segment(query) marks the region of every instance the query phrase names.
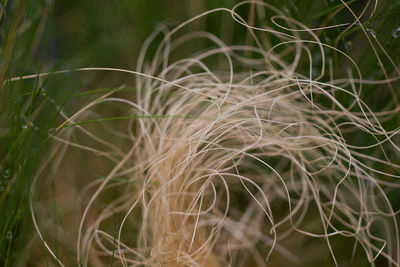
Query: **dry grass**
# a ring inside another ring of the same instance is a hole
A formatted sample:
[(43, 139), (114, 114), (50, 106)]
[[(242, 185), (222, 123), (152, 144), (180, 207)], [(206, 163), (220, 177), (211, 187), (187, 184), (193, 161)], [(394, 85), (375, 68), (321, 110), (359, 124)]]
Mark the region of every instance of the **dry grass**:
[[(254, 1), (246, 1), (231, 9), (220, 8), (206, 12), (180, 25), (171, 31), (155, 32), (144, 45), (136, 71), (108, 68), (89, 68), (61, 71), (57, 75), (65, 75), (70, 71), (90, 72), (94, 71), (121, 72), (136, 78), (136, 92), (124, 91), (124, 86), (111, 91), (80, 107), (61, 112), (64, 122), (48, 137), (54, 140), (54, 148), (32, 185), (31, 212), (39, 237), (58, 264), (69, 266), (68, 262), (97, 266), (109, 264), (120, 266), (230, 266), (300, 264), (306, 258), (299, 251), (308, 242), (322, 245), (316, 251), (328, 250), (334, 263), (340, 264), (339, 248), (333, 239), (352, 240), (344, 242), (374, 265), (375, 258), (382, 257), (392, 266), (400, 266), (398, 220), (398, 211), (393, 209), (388, 196), (388, 188), (398, 188), (399, 166), (386, 155), (400, 152), (399, 146), (393, 141), (399, 131), (398, 127), (386, 130), (381, 124), (399, 113), (399, 106), (374, 113), (362, 99), (363, 84), (388, 84), (400, 76), (380, 81), (365, 80), (355, 61), (344, 52), (323, 42), (319, 33), (327, 29), (356, 26), (359, 18), (355, 17), (354, 22), (311, 29), (269, 5), (256, 2), (255, 9), (261, 22), (268, 10), (276, 15), (271, 18), (281, 30), (250, 25), (235, 11), (242, 5), (249, 5)], [(254, 45), (229, 45), (209, 32), (195, 32), (179, 36), (180, 29), (211, 13), (230, 14), (235, 21), (246, 27)], [(171, 60), (171, 54), (201, 39), (214, 45), (183, 59)], [(346, 77), (337, 78), (331, 64), (333, 51), (349, 61)], [(156, 37), (163, 34), (163, 38), (152, 58), (145, 51)], [(369, 144), (361, 146), (347, 136), (358, 134), (370, 138)], [(282, 41), (275, 45), (266, 44), (264, 32)], [(56, 214), (45, 204), (49, 197), (54, 199), (58, 210)], [(308, 73), (299, 72), (299, 64), (309, 64)], [(320, 60), (315, 60), (317, 47)], [(60, 216), (65, 225), (59, 226)], [(41, 76), (56, 75), (44, 72)], [(345, 101), (337, 95), (345, 95)], [(51, 181), (52, 188), (45, 187)]]

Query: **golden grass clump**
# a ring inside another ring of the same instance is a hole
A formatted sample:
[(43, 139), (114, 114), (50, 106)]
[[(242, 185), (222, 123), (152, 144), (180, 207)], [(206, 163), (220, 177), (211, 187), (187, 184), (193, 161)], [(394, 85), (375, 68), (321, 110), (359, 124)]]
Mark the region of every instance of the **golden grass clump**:
[[(341, 263), (340, 243), (351, 249), (347, 258), (357, 253), (372, 263), (380, 256), (393, 266), (400, 266), (397, 214), (388, 197), (388, 187), (397, 188), (399, 166), (387, 156), (400, 151), (394, 141), (399, 129), (384, 129), (382, 123), (393, 118), (400, 109), (393, 106), (382, 112), (373, 112), (361, 97), (364, 83), (386, 84), (391, 81), (372, 81), (364, 79), (355, 61), (342, 51), (321, 41), (319, 32), (336, 27), (350, 27), (358, 22), (357, 16), (352, 23), (310, 29), (267, 4), (255, 2), (259, 20), (272, 19), (277, 28), (250, 25), (236, 11), (252, 1), (239, 3), (231, 10), (222, 8), (208, 11), (167, 32), (164, 28), (150, 36), (145, 43), (135, 71), (109, 68), (84, 68), (73, 71), (90, 72), (117, 72), (135, 76), (135, 92), (122, 86), (85, 103), (61, 109), (62, 124), (48, 136), (54, 141), (54, 149), (38, 174), (32, 188), (31, 206), (32, 216), (41, 241), (58, 264), (69, 266), (70, 262), (93, 266), (112, 264), (118, 266), (276, 266), (301, 264), (308, 257), (317, 257), (327, 250), (334, 264)], [(175, 37), (188, 24), (215, 13), (231, 16), (235, 23), (247, 30), (250, 42), (244, 45), (230, 45), (209, 32), (193, 32)], [(184, 58), (174, 58), (175, 52), (199, 41), (211, 44), (208, 49), (197, 51)], [(347, 77), (339, 78), (332, 68), (332, 53), (348, 61), (348, 67), (344, 72)], [(365, 136), (371, 140), (368, 145), (359, 145), (353, 136)], [(49, 196), (55, 199), (57, 213), (46, 207)], [(147, 48), (159, 41), (153, 57), (148, 56)], [(278, 44), (272, 44), (265, 36), (281, 39)], [(267, 11), (276, 14), (271, 18), (267, 17)], [(306, 73), (300, 66), (309, 65)]]

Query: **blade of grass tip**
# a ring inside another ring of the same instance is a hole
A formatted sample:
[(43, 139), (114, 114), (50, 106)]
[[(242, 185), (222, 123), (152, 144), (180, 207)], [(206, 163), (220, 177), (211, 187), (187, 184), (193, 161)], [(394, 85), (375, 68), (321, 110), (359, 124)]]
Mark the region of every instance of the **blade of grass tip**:
[[(254, 26), (255, 14), (255, 0), (252, 0), (250, 7), (249, 14), (249, 18), (247, 23), (251, 26)], [(245, 44), (246, 45), (251, 46), (253, 42), (253, 39), (250, 31), (246, 31)], [(245, 53), (245, 57), (251, 57), (252, 53), (251, 50), (247, 50)]]
[(8, 0), (5, 0), (4, 3), (0, 2), (1, 6), (0, 7), (0, 21), (1, 21), (5, 10), (8, 2)]
[[(9, 29), (4, 48), (4, 51), (2, 57), (2, 63), (0, 67), (0, 93), (1, 93), (6, 74), (9, 67), (9, 63), (10, 63), (15, 42), (17, 37), (18, 29), (24, 16), (25, 12), (26, 2), (28, 0), (19, 0), (18, 3), (16, 10), (16, 14), (14, 18), (13, 19), (10, 30)], [(1, 107), (1, 103), (0, 101), (0, 105)], [(1, 102), (1, 97), (0, 100)]]
[(37, 96), (40, 92), (43, 87), (44, 86), (40, 86), (39, 88), (39, 76), (38, 78), (34, 80), (33, 89), (30, 103), (27, 114), (30, 115), (32, 114), (33, 104), (34, 106), (35, 100)]
[[(90, 90), (82, 92), (72, 94), (71, 97), (87, 96), (90, 95), (98, 93), (106, 92), (111, 91), (116, 89), (111, 87), (105, 87), (107, 88), (102, 88)], [(121, 91), (125, 91), (126, 90), (131, 91), (136, 91), (136, 88), (134, 87), (125, 87), (121, 89)]]
[(97, 123), (101, 122), (117, 120), (134, 119), (161, 119), (174, 118), (195, 119), (207, 120), (211, 120), (214, 118), (203, 117), (184, 115), (132, 115), (134, 116), (129, 116), (111, 117), (98, 119), (82, 121), (81, 122), (69, 123), (59, 127), (59, 129), (71, 127), (78, 125), (83, 125)]

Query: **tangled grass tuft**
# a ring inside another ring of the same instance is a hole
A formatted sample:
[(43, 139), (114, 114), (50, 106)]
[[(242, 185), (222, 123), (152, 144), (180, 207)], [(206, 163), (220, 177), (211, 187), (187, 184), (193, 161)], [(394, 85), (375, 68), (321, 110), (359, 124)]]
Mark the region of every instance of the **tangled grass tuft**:
[[(363, 84), (386, 85), (399, 77), (380, 81), (365, 80), (353, 59), (337, 48), (322, 42), (319, 33), (327, 29), (356, 26), (359, 18), (350, 23), (310, 29), (267, 4), (256, 2), (256, 10), (261, 22), (269, 11), (276, 14), (272, 19), (276, 28), (249, 25), (236, 11), (252, 1), (240, 3), (231, 10), (222, 8), (206, 12), (168, 32), (163, 28), (151, 36), (145, 43), (135, 71), (107, 68), (84, 68), (73, 71), (90, 72), (122, 72), (136, 77), (135, 89), (124, 86), (112, 90), (79, 107), (72, 105), (73, 115), (59, 107), (64, 120), (50, 136), (54, 141), (54, 149), (38, 174), (32, 188), (31, 211), (36, 228), (48, 251), (59, 264), (64, 265), (73, 258), (82, 265), (161, 266), (234, 266), (300, 264), (308, 257), (318, 257), (319, 251), (327, 251), (336, 265), (340, 264), (342, 251), (350, 249), (348, 258), (357, 253), (372, 263), (379, 257), (393, 266), (400, 266), (400, 251), (397, 213), (388, 196), (392, 189), (398, 190), (399, 166), (389, 159), (400, 151), (394, 140), (398, 137), (399, 128), (385, 129), (381, 124), (398, 116), (399, 106), (392, 105), (384, 111), (375, 112), (361, 99)], [(252, 45), (229, 45), (209, 32), (193, 32), (173, 38), (185, 25), (215, 13), (226, 13), (248, 30)], [(172, 59), (175, 52), (199, 41), (210, 43), (210, 47), (182, 59)], [(332, 68), (332, 53), (349, 61), (344, 78), (337, 78), (339, 71)], [(48, 194), (56, 200), (58, 213), (44, 207)], [(152, 58), (148, 57), (147, 49), (155, 42), (160, 43)], [(264, 39), (265, 33), (281, 41), (273, 44)], [(52, 183), (52, 191), (42, 191), (48, 181)], [(369, 141), (361, 144), (355, 137)], [(64, 224), (61, 229), (59, 216), (63, 218)]]

